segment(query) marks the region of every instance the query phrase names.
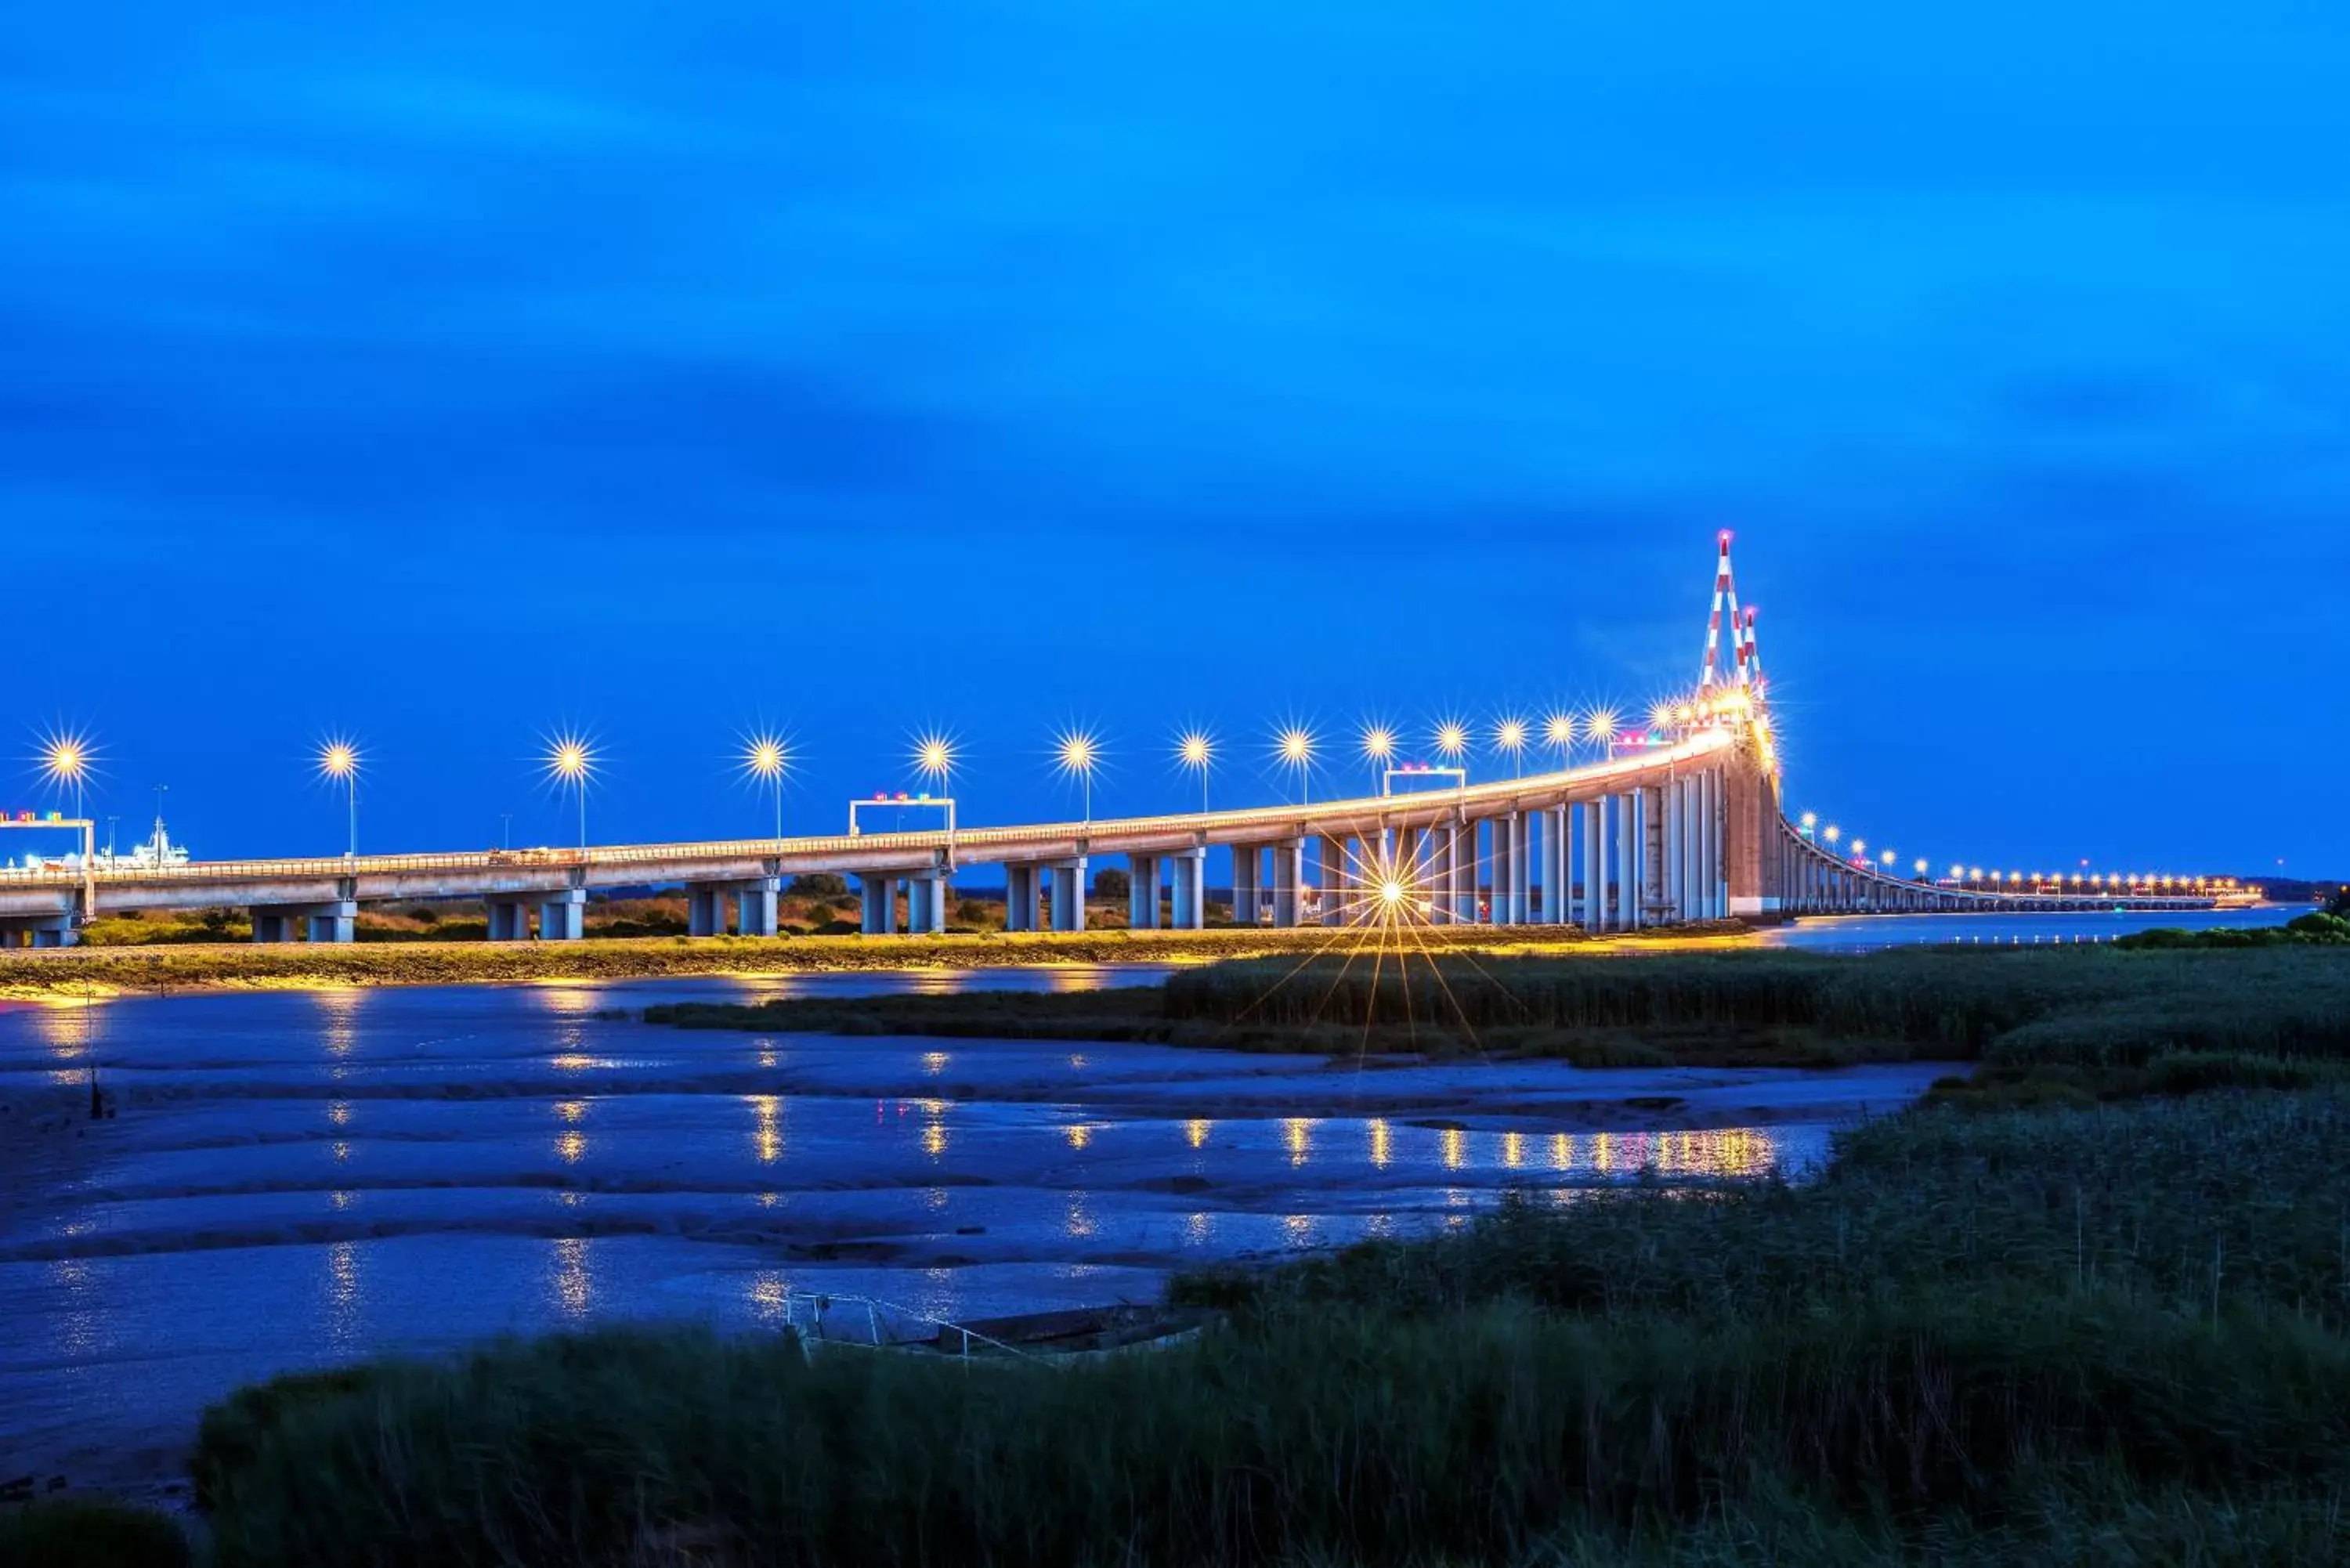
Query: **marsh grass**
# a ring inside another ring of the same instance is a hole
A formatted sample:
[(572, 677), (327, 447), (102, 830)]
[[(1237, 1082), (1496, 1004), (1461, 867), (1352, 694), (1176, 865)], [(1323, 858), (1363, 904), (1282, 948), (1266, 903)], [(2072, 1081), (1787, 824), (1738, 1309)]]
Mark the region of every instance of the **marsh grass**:
[(176, 1521), (159, 1512), (100, 1497), (66, 1496), (17, 1504), (0, 1504), (0, 1568), (184, 1568), (193, 1561), (189, 1538)]

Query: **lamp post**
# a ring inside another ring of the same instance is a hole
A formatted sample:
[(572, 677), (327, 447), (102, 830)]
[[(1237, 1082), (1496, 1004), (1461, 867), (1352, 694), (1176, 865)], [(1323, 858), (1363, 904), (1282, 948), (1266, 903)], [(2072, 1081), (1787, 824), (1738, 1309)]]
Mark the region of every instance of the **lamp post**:
[(551, 744), (546, 759), (547, 771), (560, 786), (569, 788), (576, 796), (578, 824), (578, 846), (584, 855), (588, 844), (584, 794), (595, 769), (596, 756), (587, 738), (574, 734), (565, 734), (556, 738)]
[(84, 817), (86, 784), (91, 759), (89, 744), (78, 734), (61, 733), (53, 736), (45, 743), (42, 760), (43, 773), (55, 784), (70, 790), (73, 805), (72, 815), (78, 819)]
[(1177, 758), (1181, 766), (1199, 774), (1201, 791), (1201, 811), (1204, 815), (1209, 809), (1209, 777), (1212, 763), (1214, 749), (1211, 738), (1202, 731), (1191, 730), (1180, 736), (1177, 746)]
[(1300, 726), (1292, 725), (1281, 732), (1276, 738), (1276, 755), (1284, 766), (1296, 774), (1301, 782), (1301, 804), (1310, 804), (1310, 773), (1315, 752), (1315, 740), (1311, 732)]
[(338, 739), (329, 741), (321, 747), (317, 761), (319, 774), (330, 782), (340, 785), (346, 794), (348, 826), (347, 857), (357, 859), (356, 784), (360, 760), (353, 742)]
[(780, 738), (772, 734), (759, 734), (751, 738), (746, 746), (743, 760), (743, 770), (755, 780), (761, 788), (772, 794), (775, 817), (775, 838), (779, 841), (784, 837), (783, 818), (783, 784), (790, 762), (788, 748)]
[(1080, 782), (1084, 823), (1090, 825), (1090, 778), (1100, 754), (1098, 741), (1090, 733), (1081, 730), (1069, 730), (1056, 737), (1055, 751), (1058, 768), (1065, 775), (1076, 778)]

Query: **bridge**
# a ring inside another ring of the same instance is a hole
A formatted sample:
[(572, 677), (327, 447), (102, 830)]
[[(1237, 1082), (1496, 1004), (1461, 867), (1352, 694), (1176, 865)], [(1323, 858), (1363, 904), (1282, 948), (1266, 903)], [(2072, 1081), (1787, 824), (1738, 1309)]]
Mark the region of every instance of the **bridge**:
[(493, 940), (580, 940), (587, 900), (595, 890), (681, 883), (689, 891), (691, 935), (776, 935), (779, 897), (791, 877), (824, 872), (858, 879), (865, 933), (909, 930), (944, 931), (952, 879), (968, 867), (1002, 868), (1010, 931), (1083, 929), (1088, 866), (1101, 857), (1121, 857), (1131, 870), (1130, 925), (1159, 929), (1164, 904), (1175, 929), (1206, 925), (1205, 859), (1211, 848), (1230, 850), (1235, 919), (1280, 927), (1409, 920), (1434, 925), (1573, 925), (1596, 934), (1706, 921), (1869, 912), (2211, 909), (2220, 898), (2208, 889), (2157, 884), (1982, 886), (1980, 877), (1907, 878), (1788, 818), (1752, 609), (1738, 609), (1727, 534), (1721, 536), (1712, 618), (1698, 688), (1599, 762), (1481, 784), (1302, 804), (1014, 826), (554, 849), (109, 866), (96, 863), (0, 870), (0, 945), (67, 945), (101, 910), (246, 907), (255, 941), (351, 941), (361, 904), (446, 899), (484, 903)]

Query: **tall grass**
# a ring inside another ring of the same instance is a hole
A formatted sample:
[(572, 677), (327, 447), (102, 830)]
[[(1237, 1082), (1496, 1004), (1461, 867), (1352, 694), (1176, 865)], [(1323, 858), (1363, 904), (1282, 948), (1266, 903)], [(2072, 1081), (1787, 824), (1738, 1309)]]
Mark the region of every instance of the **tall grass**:
[(1345, 1305), (1427, 1316), (1514, 1299), (1558, 1312), (1611, 1316), (1649, 1314), (1765, 1321), (1910, 1294), (2002, 1289), (2054, 1297), (2085, 1291), (2189, 1318), (2240, 1307), (2281, 1310), (2337, 1333), (2350, 1328), (2350, 1087), (2293, 1095), (2228, 1093), (2077, 1111), (1971, 1114), (1926, 1109), (1838, 1134), (1835, 1158), (1814, 1182), (1748, 1185), (1699, 1193), (1656, 1189), (1582, 1192), (1564, 1207), (1523, 1200), (1461, 1231), (1409, 1242), (1373, 1241), (1274, 1271), (1210, 1270), (1178, 1279), (1178, 1300), (1272, 1311)]
[(2143, 1063), (2169, 1049), (2350, 1056), (2350, 948), (2306, 948), (2242, 952), (2116, 952), (2092, 947), (2046, 951), (1894, 951), (1857, 958), (1750, 951), (1650, 957), (1486, 959), (1444, 956), (1399, 971), (1324, 959), (1304, 966), (1250, 961), (1174, 973), (1165, 984), (1165, 1015), (1177, 1020), (1239, 1020), (1288, 1025), (1526, 1027), (1569, 1031), (1701, 1031), (1722, 1034), (1800, 1029), (1826, 1037), (1898, 1042), (1961, 1060), (1999, 1054), (2016, 1060)]
[(1080, 1368), (964, 1367), (903, 1356), (831, 1355), (805, 1365), (790, 1343), (621, 1333), (495, 1350), (456, 1368), (389, 1367), (372, 1386), (299, 1409), (227, 1484), (213, 1521), (221, 1568), (265, 1563), (629, 1563), (688, 1542), (724, 1563), (1272, 1563), (1318, 1554), (1355, 1561), (1509, 1558), (1568, 1528), (1635, 1529), (1705, 1518), (1769, 1482), (1843, 1514), (2002, 1511), (2020, 1454), (2152, 1486), (2282, 1488), (2330, 1475), (2350, 1437), (2350, 1345), (2286, 1318), (2247, 1317), (2220, 1332), (2087, 1296), (2055, 1301), (2029, 1294), (1976, 1301), (1905, 1299), (1840, 1315), (1705, 1327), (1660, 1320), (1596, 1325), (1502, 1305), (1430, 1324), (1343, 1311)]

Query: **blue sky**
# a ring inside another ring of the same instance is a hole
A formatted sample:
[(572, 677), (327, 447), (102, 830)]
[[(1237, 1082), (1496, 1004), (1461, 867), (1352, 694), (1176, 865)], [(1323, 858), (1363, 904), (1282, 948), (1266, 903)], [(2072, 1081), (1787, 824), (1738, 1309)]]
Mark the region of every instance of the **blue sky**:
[(56, 7), (18, 19), (0, 60), (0, 512), (13, 670), (0, 732), (80, 726), (103, 746), (102, 809), (139, 825), (168, 781), (174, 826), (207, 855), (338, 849), (340, 809), (306, 774), (314, 741), (347, 730), (369, 754), (363, 836), (376, 849), (564, 838), (564, 812), (532, 776), (539, 736), (581, 724), (607, 753), (590, 818), (598, 839), (757, 832), (765, 813), (728, 768), (738, 735), (764, 720), (797, 736), (796, 826), (833, 829), (847, 794), (904, 783), (908, 733), (934, 722), (961, 732), (973, 820), (1068, 810), (1046, 754), (1056, 727), (1095, 725), (1109, 754), (1096, 810), (1160, 809), (1189, 797), (1168, 751), (1190, 720), (1222, 739), (1220, 799), (1274, 794), (1266, 736), (1288, 715), (1315, 718), (1336, 751), (1357, 722), (1650, 700), (1695, 675), (1716, 528), (1732, 526), (1790, 736), (1790, 798), (1907, 853), (1993, 863), (2350, 871), (2328, 805), (2350, 763), (2341, 694), (2350, 531), (2350, 16), (2315, 0), (2235, 4), (1826, 5), (1158, 5), (474, 7), (421, 3), (370, 16), (317, 6)]

